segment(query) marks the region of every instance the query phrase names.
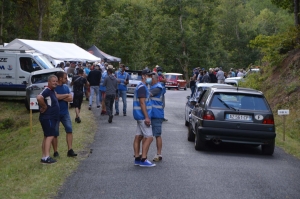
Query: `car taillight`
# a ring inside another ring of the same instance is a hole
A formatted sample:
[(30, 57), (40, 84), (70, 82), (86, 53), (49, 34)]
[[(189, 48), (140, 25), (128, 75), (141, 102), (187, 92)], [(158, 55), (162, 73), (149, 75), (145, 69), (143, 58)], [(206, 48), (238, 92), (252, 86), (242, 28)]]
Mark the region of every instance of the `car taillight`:
[(203, 118), (205, 120), (215, 120), (214, 113), (213, 115), (212, 111), (204, 111)]
[(273, 115), (268, 115), (264, 118), (263, 123), (264, 124), (274, 124), (274, 120)]

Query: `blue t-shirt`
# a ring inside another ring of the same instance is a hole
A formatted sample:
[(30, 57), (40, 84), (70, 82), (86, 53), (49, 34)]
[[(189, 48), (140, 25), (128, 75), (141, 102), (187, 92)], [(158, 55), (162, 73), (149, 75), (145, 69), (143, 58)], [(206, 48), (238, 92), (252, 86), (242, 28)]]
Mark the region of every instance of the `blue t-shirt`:
[(40, 113), (39, 119), (59, 119), (59, 115), (60, 109), (56, 95), (54, 91), (47, 87), (45, 87), (43, 91), (39, 94), (42, 95), (44, 98), (44, 100), (47, 105), (47, 109), (44, 113)]
[[(55, 88), (55, 92), (58, 94), (69, 94), (70, 92), (70, 91), (67, 85), (65, 84), (61, 85), (59, 85)], [(60, 115), (63, 115), (68, 114), (68, 102), (67, 102), (63, 100), (59, 100), (58, 102), (59, 102), (60, 111)]]

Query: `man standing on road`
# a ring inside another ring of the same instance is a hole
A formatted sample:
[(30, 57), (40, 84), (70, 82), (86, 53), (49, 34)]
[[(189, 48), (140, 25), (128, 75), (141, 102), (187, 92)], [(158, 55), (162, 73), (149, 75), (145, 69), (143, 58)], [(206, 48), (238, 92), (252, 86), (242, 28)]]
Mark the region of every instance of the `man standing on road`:
[(74, 94), (73, 102), (75, 109), (76, 116), (75, 118), (75, 122), (79, 123), (81, 122), (80, 113), (81, 106), (83, 99), (83, 89), (85, 86), (89, 86), (89, 84), (86, 79), (86, 78), (83, 77), (84, 72), (83, 69), (79, 69), (78, 71), (78, 75), (75, 75), (72, 79), (71, 86), (73, 86), (73, 90)]
[(57, 134), (56, 127), (58, 126), (59, 122), (59, 112), (60, 110), (57, 98), (54, 89), (56, 88), (57, 84), (57, 77), (54, 75), (50, 75), (48, 78), (48, 87), (45, 87), (43, 91), (37, 96), (37, 100), (40, 108), (40, 114), (39, 118), (44, 134), (44, 138), (42, 144), (42, 158), (40, 162), (44, 164), (49, 164), (56, 163), (56, 160), (55, 160), (50, 157), (50, 153), (51, 143), (53, 139)]
[[(162, 69), (163, 68), (159, 66), (156, 68), (158, 76), (158, 80), (162, 86), (163, 88), (163, 95), (162, 93), (163, 97), (163, 110), (165, 107), (165, 96), (166, 90), (165, 85), (167, 81), (163, 73)], [(169, 121), (165, 118), (163, 118), (163, 121)]]
[[(144, 69), (142, 72), (142, 78), (141, 82), (137, 86), (134, 93), (133, 104), (133, 114), (134, 118), (137, 122), (137, 127), (133, 145), (134, 150), (135, 158), (134, 164), (143, 167), (152, 167), (157, 165), (147, 160), (147, 155), (150, 145), (153, 141), (153, 137), (151, 125), (151, 114), (152, 108), (151, 101), (149, 98), (149, 91), (146, 84), (151, 84), (152, 80), (152, 76), (153, 72), (148, 69)], [(142, 155), (140, 158), (140, 144), (142, 140)]]
[(218, 83), (220, 84), (224, 84), (225, 83), (224, 80), (225, 82), (225, 77), (224, 72), (223, 72), (221, 67), (219, 68), (218, 69), (218, 70), (216, 74), (217, 80), (218, 78)]
[(97, 63), (97, 65), (95, 65), (95, 69), (91, 71), (90, 72), (87, 78), (87, 79), (90, 84), (90, 89), (89, 106), (89, 110), (91, 110), (93, 99), (94, 93), (96, 93), (96, 101), (97, 109), (101, 108), (100, 107), (99, 98), (99, 87), (101, 79), (101, 74), (100, 67)]
[(127, 102), (127, 85), (129, 82), (129, 76), (127, 72), (125, 72), (125, 66), (124, 64), (120, 64), (119, 70), (120, 71), (116, 72), (116, 76), (118, 83), (118, 95), (115, 104), (115, 108), (116, 112), (115, 114), (116, 116), (119, 115), (119, 97), (121, 97), (123, 102), (123, 116), (126, 116)]
[(152, 85), (150, 89), (150, 93), (152, 105), (151, 121), (153, 136), (155, 136), (156, 140), (157, 153), (154, 157), (153, 161), (157, 162), (162, 160), (162, 154), (161, 156), (162, 146), (162, 140), (161, 136), (162, 130), (162, 125), (164, 117), (163, 100), (163, 89), (162, 85), (158, 82), (158, 75), (153, 73), (152, 78)]
[(108, 122), (110, 123), (112, 122), (113, 114), (113, 104), (115, 99), (118, 98), (118, 85), (117, 80), (113, 74), (113, 66), (111, 65), (109, 65), (107, 71), (107, 77), (104, 79), (103, 86), (107, 87), (106, 88), (106, 94), (105, 101), (106, 109), (107, 113), (109, 116)]
[[(56, 88), (55, 87), (56, 96), (58, 100), (60, 109), (59, 116), (59, 120), (63, 125), (65, 129), (66, 135), (66, 139), (68, 147), (67, 157), (73, 157), (78, 155), (73, 152), (72, 146), (73, 137), (72, 130), (72, 124), (68, 108), (68, 102), (72, 102), (73, 101), (73, 97), (67, 85), (66, 86), (67, 80), (67, 74), (64, 72), (59, 71), (59, 72), (55, 73), (58, 79), (58, 84)], [(57, 125), (57, 131), (58, 135), (53, 138), (52, 144), (54, 151), (54, 157), (58, 157), (59, 155), (57, 148), (58, 148), (58, 140), (57, 136), (59, 135), (59, 125)]]

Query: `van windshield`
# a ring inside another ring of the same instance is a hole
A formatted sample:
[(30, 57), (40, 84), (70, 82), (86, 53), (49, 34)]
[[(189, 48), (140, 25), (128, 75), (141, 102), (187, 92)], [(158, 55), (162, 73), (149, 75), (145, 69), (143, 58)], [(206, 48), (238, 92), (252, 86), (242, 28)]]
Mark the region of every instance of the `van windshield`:
[(43, 69), (50, 69), (55, 67), (49, 62), (47, 58), (41, 55), (36, 55), (38, 56), (34, 56), (35, 59), (42, 68), (43, 66)]

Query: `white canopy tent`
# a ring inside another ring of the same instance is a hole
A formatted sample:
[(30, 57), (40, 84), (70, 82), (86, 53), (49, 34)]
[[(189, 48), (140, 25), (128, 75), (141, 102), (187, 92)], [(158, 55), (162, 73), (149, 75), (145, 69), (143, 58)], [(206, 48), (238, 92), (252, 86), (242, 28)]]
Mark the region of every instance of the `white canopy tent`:
[(45, 55), (48, 59), (54, 63), (58, 60), (69, 61), (99, 61), (102, 59), (95, 56), (83, 49), (73, 43), (54, 42), (46, 41), (31, 40), (21, 39), (15, 39), (9, 43), (3, 48), (8, 49), (30, 50), (35, 50), (35, 51)]

